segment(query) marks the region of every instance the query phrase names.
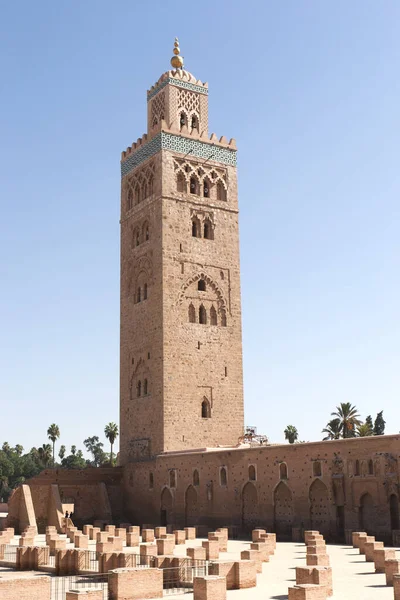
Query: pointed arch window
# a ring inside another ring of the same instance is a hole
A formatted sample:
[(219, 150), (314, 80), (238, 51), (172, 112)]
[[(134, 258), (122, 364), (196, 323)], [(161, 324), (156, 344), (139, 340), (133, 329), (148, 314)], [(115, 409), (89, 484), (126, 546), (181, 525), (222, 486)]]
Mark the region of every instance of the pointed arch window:
[(140, 187), (138, 183), (135, 188), (135, 205), (137, 205), (140, 201)]
[(142, 200), (145, 200), (147, 198), (148, 194), (148, 189), (147, 182), (144, 182), (142, 188)]
[(200, 229), (200, 223), (199, 221), (196, 217), (192, 219), (192, 237), (200, 237), (201, 230)]
[(211, 409), (210, 404), (207, 398), (204, 397), (202, 402), (201, 409), (201, 414), (203, 419), (206, 419), (211, 418)]
[(175, 469), (171, 469), (169, 473), (169, 482), (170, 488), (175, 488), (176, 486), (176, 471)]
[(148, 190), (147, 188), (148, 196), (154, 195), (153, 194), (153, 183), (154, 181), (153, 176), (150, 176), (148, 182)]
[(313, 476), (316, 477), (321, 477), (322, 474), (321, 463), (320, 461), (314, 461), (313, 464)]
[(221, 467), (220, 470), (220, 485), (223, 486), (227, 486), (227, 471), (225, 467)]
[(210, 183), (208, 179), (206, 178), (203, 183), (203, 196), (206, 198), (210, 198)]
[(187, 116), (185, 112), (183, 110), (180, 115), (180, 128), (182, 129), (183, 126), (187, 126)]
[(198, 130), (198, 119), (196, 115), (192, 115), (191, 120), (191, 128), (194, 129)]
[(207, 239), (212, 240), (213, 238), (213, 231), (211, 221), (208, 219), (206, 219), (204, 223), (204, 229), (203, 227), (204, 234), (204, 238)]
[(199, 308), (199, 323), (202, 324), (207, 324), (207, 315), (206, 310), (203, 304), (201, 304)]
[(198, 282), (198, 290), (201, 291), (206, 291), (206, 283), (204, 279), (199, 279)]
[(190, 179), (190, 193), (192, 194), (199, 195), (199, 183), (196, 177), (192, 176)]
[(147, 283), (145, 283), (143, 289), (143, 300), (146, 300), (148, 297), (148, 288)]
[(195, 323), (196, 321), (196, 313), (194, 305), (191, 303), (188, 310), (189, 320), (190, 323)]
[(279, 470), (280, 478), (281, 480), (285, 480), (288, 478), (288, 474), (287, 467), (286, 463), (282, 462), (279, 466)]
[(148, 395), (148, 380), (146, 379), (144, 379), (143, 388), (143, 393), (145, 396)]
[(138, 287), (137, 292), (137, 303), (140, 303), (141, 301), (141, 287)]
[(187, 189), (187, 185), (185, 177), (183, 173), (179, 173), (177, 177), (177, 191), (181, 193), (186, 193)]
[(217, 200), (225, 201), (226, 199), (226, 190), (222, 182), (218, 180), (217, 185)]
[(195, 469), (193, 473), (193, 486), (199, 486), (200, 483), (199, 478), (199, 473), (197, 469)]
[(141, 381), (139, 380), (137, 384), (137, 397), (141, 397), (142, 387)]
[(250, 481), (256, 481), (256, 470), (254, 466), (255, 465), (250, 465), (248, 469), (249, 482)]
[(154, 476), (152, 472), (150, 472), (149, 475), (149, 489), (153, 489), (154, 485)]
[(129, 189), (128, 194), (128, 210), (131, 210), (133, 206), (133, 193), (132, 189)]
[(374, 475), (374, 465), (372, 460), (370, 459), (368, 462), (368, 474), (370, 475)]
[(355, 475), (358, 476), (360, 475), (360, 464), (359, 460), (356, 460), (355, 463)]
[(226, 312), (223, 308), (221, 311), (221, 325), (225, 327), (227, 326)]
[(210, 324), (216, 326), (217, 324), (217, 312), (214, 306), (211, 306), (210, 313)]

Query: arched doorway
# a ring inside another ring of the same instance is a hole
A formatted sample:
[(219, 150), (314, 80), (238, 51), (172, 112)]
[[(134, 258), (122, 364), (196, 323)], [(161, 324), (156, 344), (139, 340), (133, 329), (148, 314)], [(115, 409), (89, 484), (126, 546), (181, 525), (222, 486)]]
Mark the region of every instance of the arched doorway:
[(197, 524), (198, 517), (197, 498), (197, 493), (194, 487), (191, 484), (187, 489), (185, 495), (185, 518), (186, 526), (193, 526)]
[(242, 491), (242, 527), (244, 532), (249, 532), (257, 526), (259, 518), (258, 517), (258, 496), (256, 488), (252, 483), (248, 482), (244, 487)]
[(366, 531), (367, 533), (371, 533), (372, 529), (370, 524), (374, 523), (375, 517), (374, 505), (372, 496), (368, 493), (366, 493), (360, 498), (359, 517), (359, 523), (360, 531)]
[(328, 490), (325, 484), (320, 479), (316, 479), (310, 487), (309, 495), (310, 505), (310, 510), (311, 528), (318, 531), (326, 536), (330, 534), (330, 503)]
[(275, 489), (274, 494), (274, 513), (275, 533), (282, 539), (287, 539), (291, 540), (293, 517), (293, 509), (292, 494), (288, 486), (282, 481), (281, 481)]
[(395, 494), (391, 494), (390, 499), (390, 512), (391, 528), (392, 530), (396, 530), (400, 529), (399, 516), (399, 499), (397, 495)]
[(160, 519), (161, 525), (165, 526), (169, 524), (173, 523), (172, 514), (173, 499), (170, 491), (168, 488), (164, 488), (161, 495), (161, 512)]

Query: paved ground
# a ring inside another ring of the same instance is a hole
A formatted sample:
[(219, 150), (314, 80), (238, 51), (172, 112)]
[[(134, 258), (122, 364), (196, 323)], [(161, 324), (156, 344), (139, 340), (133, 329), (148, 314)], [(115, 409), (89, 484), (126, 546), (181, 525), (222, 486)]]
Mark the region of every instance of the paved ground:
[[(386, 586), (384, 574), (375, 574), (373, 563), (365, 563), (365, 557), (359, 554), (357, 549), (348, 546), (328, 545), (327, 547), (333, 571), (333, 585), (334, 591), (333, 600), (393, 600), (393, 588)], [(286, 600), (288, 592), (288, 587), (295, 584), (295, 567), (306, 565), (306, 552), (304, 544), (290, 543), (278, 543), (275, 555), (271, 558), (269, 563), (263, 563), (263, 572), (258, 575), (257, 587), (245, 590), (238, 590), (228, 591), (228, 599), (245, 600)], [(239, 559), (241, 550), (249, 548), (249, 543), (240, 541), (229, 541), (228, 552), (220, 554), (220, 559)], [(186, 556), (186, 546), (197, 546), (201, 545), (202, 540), (197, 539), (180, 546), (176, 546), (175, 554), (179, 556)], [(27, 576), (33, 574), (28, 572), (16, 572), (0, 567), (0, 576), (13, 577)], [(44, 544), (45, 536), (38, 536), (36, 543)], [(189, 600), (193, 598), (193, 594), (188, 594), (179, 597)], [(139, 548), (129, 548), (128, 551), (137, 552)], [(400, 561), (400, 549), (397, 549), (397, 557)], [(18, 537), (12, 541), (18, 545)], [(94, 549), (94, 544), (90, 544), (90, 549)]]

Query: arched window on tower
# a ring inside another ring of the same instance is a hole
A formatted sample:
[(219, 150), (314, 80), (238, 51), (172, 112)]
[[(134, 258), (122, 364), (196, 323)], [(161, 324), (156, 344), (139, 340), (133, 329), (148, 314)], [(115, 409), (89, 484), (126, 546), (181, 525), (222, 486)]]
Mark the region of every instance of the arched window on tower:
[(200, 223), (196, 216), (192, 220), (192, 237), (200, 237)]
[(145, 221), (142, 227), (142, 241), (148, 241), (149, 239), (149, 225), (147, 221)]
[(194, 305), (191, 303), (189, 306), (188, 312), (189, 316), (189, 322), (191, 323), (195, 323), (196, 321), (196, 313)]
[(139, 303), (141, 302), (141, 287), (139, 286), (137, 290), (137, 296), (136, 300), (138, 304)]
[(144, 182), (142, 188), (142, 200), (145, 200), (148, 196), (148, 189), (147, 182)]
[(133, 206), (133, 193), (132, 189), (129, 189), (128, 194), (128, 207), (127, 205), (128, 210), (131, 210)]
[(374, 475), (374, 465), (372, 460), (371, 458), (368, 462), (368, 474), (370, 475)]
[(203, 183), (203, 196), (206, 198), (210, 198), (210, 183), (208, 179), (206, 178)]
[(213, 238), (213, 232), (211, 220), (207, 219), (204, 221), (204, 238), (207, 239), (212, 240)]
[(227, 471), (225, 467), (221, 467), (220, 470), (220, 485), (223, 486), (227, 486)]
[(147, 193), (148, 191), (148, 196), (151, 196), (153, 193), (153, 183), (154, 181), (153, 176), (150, 176), (148, 182), (148, 186)]
[(205, 307), (204, 307), (202, 303), (199, 308), (199, 323), (202, 324), (207, 324), (207, 315)]
[(206, 291), (206, 283), (204, 279), (199, 279), (198, 282), (198, 290), (201, 291)]
[(148, 393), (148, 380), (146, 379), (144, 379), (143, 388), (143, 394), (146, 396)]
[(206, 419), (211, 418), (211, 409), (210, 404), (207, 398), (204, 397), (202, 402), (201, 409), (201, 416)]
[(142, 386), (141, 388), (141, 383), (140, 379), (137, 383), (137, 397), (140, 397), (141, 396)]
[(211, 306), (210, 313), (210, 324), (216, 326), (217, 324), (217, 312), (214, 306)]
[(254, 466), (255, 465), (250, 465), (248, 469), (248, 474), (250, 482), (251, 481), (256, 481), (256, 470)]
[(136, 184), (134, 195), (135, 197), (135, 205), (137, 205), (140, 201), (140, 188), (139, 184)]
[(199, 195), (199, 183), (196, 177), (194, 176), (193, 175), (190, 179), (190, 193), (192, 194)]
[(186, 193), (187, 191), (187, 185), (185, 177), (183, 173), (179, 173), (177, 177), (177, 191), (181, 193)]
[(199, 481), (199, 473), (197, 469), (195, 469), (193, 473), (193, 486), (199, 486), (200, 482)]
[(225, 201), (226, 199), (226, 190), (222, 182), (218, 180), (217, 185), (217, 200)]
[(313, 464), (313, 476), (316, 477), (321, 477), (322, 473), (321, 465), (320, 461), (314, 461)]
[(198, 130), (199, 124), (197, 116), (193, 114), (191, 118), (191, 126), (192, 130), (194, 129)]
[(143, 299), (146, 300), (148, 296), (148, 290), (147, 283), (145, 283), (143, 289)]
[(169, 473), (169, 482), (170, 488), (175, 488), (176, 486), (176, 471), (175, 469), (171, 469)]
[(288, 478), (287, 467), (286, 463), (282, 462), (279, 466), (279, 470), (280, 478), (281, 480), (285, 480)]
[(360, 465), (359, 460), (356, 460), (355, 463), (355, 475), (358, 476), (360, 475)]
[(154, 485), (154, 476), (152, 472), (150, 472), (149, 475), (149, 489), (153, 489)]
[(227, 326), (227, 322), (226, 313), (225, 309), (222, 309), (221, 312), (221, 325), (225, 327)]
[(187, 126), (187, 117), (186, 113), (182, 111), (180, 115), (180, 128), (181, 130), (183, 126)]

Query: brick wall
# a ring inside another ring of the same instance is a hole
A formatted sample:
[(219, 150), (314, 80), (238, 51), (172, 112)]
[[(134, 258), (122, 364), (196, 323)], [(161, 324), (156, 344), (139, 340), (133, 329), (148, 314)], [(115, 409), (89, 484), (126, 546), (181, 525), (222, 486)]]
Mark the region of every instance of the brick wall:
[(51, 590), (49, 577), (36, 576), (34, 577), (27, 577), (4, 579), (0, 579), (0, 596), (1, 600), (32, 600), (33, 597), (36, 600), (50, 600), (50, 594)]

